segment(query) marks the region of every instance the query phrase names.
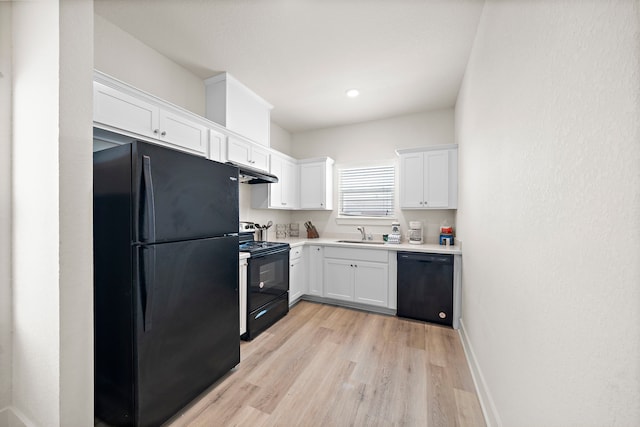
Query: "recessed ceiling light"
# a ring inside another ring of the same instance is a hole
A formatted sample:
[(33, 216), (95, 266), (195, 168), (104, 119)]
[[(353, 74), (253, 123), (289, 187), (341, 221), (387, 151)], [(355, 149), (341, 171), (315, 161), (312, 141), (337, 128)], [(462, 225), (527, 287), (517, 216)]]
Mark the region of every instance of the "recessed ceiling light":
[(353, 98), (357, 97), (359, 95), (359, 91), (356, 89), (350, 89), (345, 92), (348, 97)]

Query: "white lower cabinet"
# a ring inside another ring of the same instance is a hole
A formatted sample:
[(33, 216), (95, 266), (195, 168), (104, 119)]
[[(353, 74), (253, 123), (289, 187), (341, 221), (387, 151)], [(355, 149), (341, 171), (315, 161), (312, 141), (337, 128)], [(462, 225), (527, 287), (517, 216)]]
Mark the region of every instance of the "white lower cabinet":
[(307, 258), (308, 262), (308, 294), (317, 297), (323, 297), (323, 247), (315, 245), (310, 245)]
[(328, 298), (350, 301), (354, 301), (354, 269), (353, 262), (337, 259), (324, 259), (324, 296)]
[(239, 279), (238, 283), (239, 295), (239, 331), (240, 335), (246, 334), (247, 300), (247, 264), (248, 264), (246, 259), (239, 259)]
[(305, 268), (303, 252), (304, 248), (300, 246), (291, 249), (290, 254), (289, 286), (289, 305), (293, 304), (301, 298), (306, 292)]
[(387, 307), (389, 301), (388, 256), (386, 251), (352, 249), (329, 247), (325, 249), (324, 266), (324, 297), (333, 299), (383, 307)]
[(354, 286), (354, 301), (359, 303), (384, 307), (388, 307), (388, 266), (387, 264), (358, 261), (354, 263), (355, 267)]

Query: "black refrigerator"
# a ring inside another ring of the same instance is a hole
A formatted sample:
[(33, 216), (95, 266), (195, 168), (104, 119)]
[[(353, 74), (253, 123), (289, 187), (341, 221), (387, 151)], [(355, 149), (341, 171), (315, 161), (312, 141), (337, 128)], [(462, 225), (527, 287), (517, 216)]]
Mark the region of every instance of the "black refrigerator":
[(94, 153), (94, 316), (95, 338), (95, 418), (112, 425), (157, 426), (168, 419), (239, 363), (238, 234), (238, 168), (151, 144), (138, 141)]

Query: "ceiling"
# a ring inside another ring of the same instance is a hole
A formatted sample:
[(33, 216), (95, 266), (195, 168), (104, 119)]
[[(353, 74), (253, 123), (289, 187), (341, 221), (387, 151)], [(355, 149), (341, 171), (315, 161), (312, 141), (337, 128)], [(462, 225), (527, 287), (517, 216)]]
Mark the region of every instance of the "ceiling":
[[(203, 79), (227, 71), (273, 105), (272, 120), (291, 133), (372, 120), (423, 111), (453, 107), (456, 99), (474, 39), (483, 4), (481, 0), (183, 0), (94, 0), (95, 12)], [(354, 99), (345, 97), (345, 90), (359, 88), (361, 95)]]

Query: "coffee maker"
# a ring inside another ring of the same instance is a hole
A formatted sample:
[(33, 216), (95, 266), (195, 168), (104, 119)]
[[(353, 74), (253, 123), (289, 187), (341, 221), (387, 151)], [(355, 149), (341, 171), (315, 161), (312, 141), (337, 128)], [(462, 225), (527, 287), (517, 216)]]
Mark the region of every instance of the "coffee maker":
[(410, 244), (423, 244), (423, 238), (422, 221), (409, 221), (408, 240)]

